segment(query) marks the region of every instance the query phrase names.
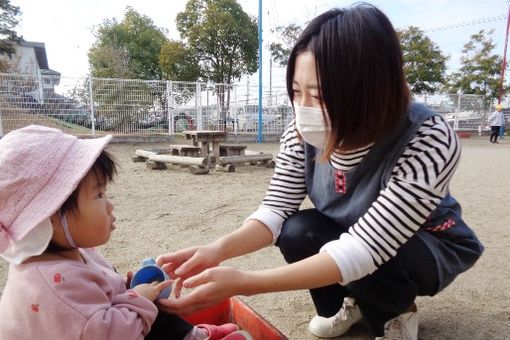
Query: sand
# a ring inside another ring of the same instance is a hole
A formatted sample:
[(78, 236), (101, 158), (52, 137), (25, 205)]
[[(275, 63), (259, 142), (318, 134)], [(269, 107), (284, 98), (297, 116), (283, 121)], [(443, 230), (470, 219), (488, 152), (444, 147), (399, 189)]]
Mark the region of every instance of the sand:
[[(132, 163), (131, 158), (137, 148), (165, 147), (165, 144), (111, 144), (110, 149), (122, 165), (120, 174), (110, 190), (115, 207), (117, 229), (109, 243), (98, 248), (121, 273), (136, 269), (142, 259), (193, 245), (204, 244), (239, 227), (247, 216), (259, 206), (271, 177), (273, 169), (256, 166), (237, 167), (234, 173), (212, 172), (207, 175), (193, 175), (178, 166), (165, 170), (148, 170), (143, 163)], [(417, 303), (420, 314), (419, 339), (510, 339), (510, 243), (508, 218), (510, 191), (510, 139), (503, 139), (499, 145), (488, 144), (485, 137), (462, 139), (463, 151), (461, 163), (451, 185), (451, 192), (462, 204), (465, 219), (474, 229), (487, 249), (482, 257), (472, 269), (458, 277), (450, 286), (434, 297), (419, 298)], [(294, 291), (241, 298), (291, 339), (317, 339), (306, 331), (308, 321), (315, 313), (308, 291)], [(277, 248), (271, 247), (224, 263), (242, 269), (262, 269), (285, 264)], [(341, 339), (372, 339), (362, 325), (353, 328)], [(278, 144), (249, 144), (248, 149), (277, 153)], [(0, 260), (0, 292), (6, 280), (7, 264)], [(311, 207), (310, 202), (305, 200), (302, 207)]]

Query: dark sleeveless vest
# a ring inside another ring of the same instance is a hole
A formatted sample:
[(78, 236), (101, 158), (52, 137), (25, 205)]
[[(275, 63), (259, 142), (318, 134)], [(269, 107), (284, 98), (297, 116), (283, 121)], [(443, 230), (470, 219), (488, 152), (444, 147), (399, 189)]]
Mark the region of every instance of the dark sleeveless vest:
[[(352, 226), (364, 215), (386, 186), (396, 163), (409, 141), (413, 138), (424, 121), (437, 114), (420, 104), (412, 103), (409, 108), (407, 119), (393, 134), (375, 144), (357, 167), (351, 171), (345, 172), (335, 170), (330, 163), (320, 160), (320, 151), (305, 142), (305, 176), (308, 195), (315, 206), (320, 212), (344, 226)], [(455, 199), (448, 193), (420, 228), (417, 234), (426, 244), (435, 258), (438, 269), (439, 283), (438, 291), (444, 288), (460, 273), (471, 267), (483, 252), (483, 247), (473, 232), (464, 222), (461, 217), (461, 208)]]

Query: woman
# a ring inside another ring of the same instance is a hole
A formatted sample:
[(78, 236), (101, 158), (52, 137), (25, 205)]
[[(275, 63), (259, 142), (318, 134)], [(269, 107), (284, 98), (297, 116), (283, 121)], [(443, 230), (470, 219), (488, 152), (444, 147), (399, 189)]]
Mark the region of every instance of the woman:
[[(448, 186), (460, 157), (460, 147), (456, 135), (444, 119), (422, 106), (409, 102), (409, 93), (403, 70), (402, 54), (396, 33), (386, 16), (374, 6), (363, 4), (342, 10), (330, 10), (311, 21), (298, 40), (290, 55), (287, 72), (287, 88), (297, 116), (282, 136), (276, 169), (265, 198), (258, 210), (248, 217), (241, 228), (205, 246), (189, 248), (162, 256), (157, 260), (171, 275), (184, 278), (184, 287), (196, 288), (184, 298), (159, 302), (170, 312), (187, 313), (236, 294), (244, 295), (309, 288), (317, 313), (310, 322), (309, 330), (317, 336), (325, 338), (336, 337), (346, 332), (352, 324), (363, 321), (373, 335), (383, 339), (398, 333), (399, 338), (417, 339), (418, 323), (415, 296), (434, 295), (446, 287), (457, 275), (471, 267), (482, 253), (483, 247), (461, 218), (459, 204), (449, 195)], [(282, 267), (253, 272), (242, 272), (231, 268), (215, 267), (224, 260), (252, 252), (271, 244), (278, 246), (288, 264)], [(308, 194), (315, 209), (299, 210), (299, 205)]]

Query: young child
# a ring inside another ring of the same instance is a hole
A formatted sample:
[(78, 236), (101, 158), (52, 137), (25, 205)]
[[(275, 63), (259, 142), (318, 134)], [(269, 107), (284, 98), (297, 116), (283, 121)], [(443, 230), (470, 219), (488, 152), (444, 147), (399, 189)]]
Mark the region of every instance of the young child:
[(31, 126), (11, 132), (0, 139), (0, 255), (10, 264), (7, 282), (0, 301), (0, 339), (122, 339), (244, 339), (235, 324), (226, 324), (221, 326), (201, 325), (194, 327), (175, 315), (159, 313), (154, 301), (162, 289), (170, 285), (171, 281), (140, 285), (128, 290), (125, 282), (94, 248), (106, 243), (115, 227), (113, 204), (106, 198), (106, 187), (116, 173), (116, 163), (104, 149), (112, 137), (82, 140), (58, 130), (39, 126)]

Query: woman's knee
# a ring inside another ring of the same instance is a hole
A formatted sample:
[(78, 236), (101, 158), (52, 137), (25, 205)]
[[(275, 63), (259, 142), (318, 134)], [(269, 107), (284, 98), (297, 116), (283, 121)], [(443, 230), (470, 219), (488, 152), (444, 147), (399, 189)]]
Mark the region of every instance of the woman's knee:
[(299, 212), (286, 219), (284, 223), (280, 234), (277, 240), (276, 244), (279, 248), (287, 262), (294, 262), (306, 257), (303, 253), (304, 248), (309, 246), (310, 236), (308, 231), (309, 227), (305, 217), (304, 219)]
[(322, 246), (326, 243), (334, 239), (338, 238), (342, 230), (335, 222), (314, 209), (300, 211), (290, 216), (284, 223), (276, 244), (279, 248), (287, 262), (295, 262), (313, 255), (317, 254)]

